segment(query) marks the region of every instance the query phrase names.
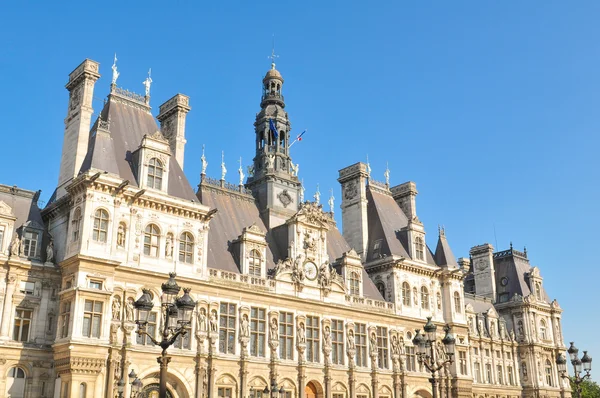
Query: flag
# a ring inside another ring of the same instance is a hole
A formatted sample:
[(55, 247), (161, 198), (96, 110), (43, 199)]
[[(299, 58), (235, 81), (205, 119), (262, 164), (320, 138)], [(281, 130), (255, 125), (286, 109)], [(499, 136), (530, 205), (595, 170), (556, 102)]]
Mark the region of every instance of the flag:
[(289, 146), (290, 148), (295, 142), (299, 141), (302, 141), (302, 137), (306, 132), (308, 130), (304, 130), (301, 134), (299, 134), (296, 138)]
[(279, 134), (274, 123), (272, 119), (269, 119), (269, 127), (270, 131), (272, 131), (276, 140), (278, 139), (278, 136)]

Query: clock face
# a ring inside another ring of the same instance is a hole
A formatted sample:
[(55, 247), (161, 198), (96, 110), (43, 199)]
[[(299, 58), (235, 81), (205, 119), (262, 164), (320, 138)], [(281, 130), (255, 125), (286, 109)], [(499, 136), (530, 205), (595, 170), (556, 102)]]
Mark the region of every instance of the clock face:
[(310, 280), (314, 280), (317, 276), (317, 268), (315, 264), (311, 262), (307, 262), (304, 266), (304, 268), (305, 276)]

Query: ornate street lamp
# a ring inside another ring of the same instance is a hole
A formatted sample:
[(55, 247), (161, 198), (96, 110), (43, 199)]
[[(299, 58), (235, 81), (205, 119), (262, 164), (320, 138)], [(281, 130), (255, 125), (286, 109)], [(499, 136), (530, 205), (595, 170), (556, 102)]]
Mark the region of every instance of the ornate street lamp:
[(134, 370), (132, 369), (128, 376), (129, 380), (133, 380), (130, 382), (131, 386), (131, 398), (137, 398), (141, 392), (142, 388), (143, 388), (143, 384), (139, 378), (137, 376)]
[[(590, 378), (592, 358), (584, 350), (584, 355), (580, 360), (578, 357), (579, 350), (574, 346), (574, 342), (570, 342), (570, 346), (567, 351), (574, 369), (574, 378), (572, 379), (568, 376), (567, 370), (566, 359), (563, 353), (558, 353), (556, 361), (557, 367), (561, 377), (569, 380), (571, 386), (575, 385), (576, 398), (580, 398), (582, 393), (581, 383), (585, 380)], [(582, 371), (585, 371), (585, 375), (581, 376)]]
[(126, 384), (123, 378), (122, 378), (118, 381), (117, 385), (117, 389), (118, 395), (119, 398), (123, 398), (123, 396), (125, 385)]
[(163, 318), (159, 332), (161, 336), (161, 341), (157, 340), (146, 331), (149, 316), (154, 306), (148, 289), (142, 289), (143, 293), (134, 305), (137, 310), (137, 315), (138, 335), (145, 335), (156, 345), (160, 346), (162, 350), (161, 356), (157, 358), (160, 368), (159, 398), (166, 398), (167, 390), (166, 385), (168, 365), (171, 359), (167, 354), (167, 349), (174, 344), (177, 338), (184, 335), (188, 332), (191, 321), (191, 316), (196, 304), (193, 299), (189, 296), (190, 288), (183, 289), (184, 293), (182, 297), (177, 297), (181, 289), (175, 280), (176, 274), (170, 272), (168, 281), (162, 284), (161, 309), (161, 314)]
[(455, 344), (455, 339), (451, 333), (451, 328), (447, 323), (444, 328), (445, 335), (441, 342), (444, 346), (446, 355), (442, 356), (436, 349), (437, 336), (436, 335), (437, 326), (431, 321), (431, 317), (428, 317), (423, 329), (424, 333), (417, 329), (416, 334), (413, 340), (413, 344), (418, 348), (417, 354), (419, 363), (425, 366), (432, 376), (429, 380), (432, 385), (432, 392), (433, 398), (437, 398), (437, 386), (436, 373), (446, 365), (452, 363), (454, 354)]
[[(267, 385), (262, 391), (262, 397), (265, 398), (269, 396), (269, 393), (271, 398), (282, 398), (285, 396), (285, 392), (286, 392), (283, 386), (281, 386), (278, 390), (277, 386), (277, 382), (273, 379), (271, 383), (271, 389)], [(256, 391), (253, 386), (250, 389), (250, 398), (256, 398)]]

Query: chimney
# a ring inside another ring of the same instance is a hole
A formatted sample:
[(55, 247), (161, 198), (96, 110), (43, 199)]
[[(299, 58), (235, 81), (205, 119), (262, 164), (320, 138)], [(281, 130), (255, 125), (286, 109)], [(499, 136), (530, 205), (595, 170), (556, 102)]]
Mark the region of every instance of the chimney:
[(368, 176), (366, 164), (360, 162), (343, 169), (339, 171), (339, 176), (338, 181), (342, 186), (342, 201), (341, 205), (342, 211), (343, 236), (350, 245), (364, 261), (367, 253), (368, 235), (367, 199), (366, 194), (366, 183)]
[(417, 217), (416, 208), (416, 196), (418, 193), (415, 183), (409, 181), (391, 188), (392, 195), (394, 199), (405, 214), (408, 220), (412, 220)]
[(496, 297), (495, 269), (493, 259), (493, 253), (494, 247), (490, 244), (486, 243), (472, 248), (471, 248), (470, 253), (475, 285), (475, 293), (490, 298), (495, 301)]
[(162, 134), (169, 142), (171, 151), (182, 170), (184, 166), (184, 152), (186, 140), (185, 137), (185, 126), (186, 116), (190, 109), (188, 96), (182, 94), (178, 94), (159, 106), (159, 114), (156, 118), (159, 120)]
[(69, 99), (67, 116), (64, 121), (65, 125), (64, 136), (57, 191), (57, 199), (66, 194), (65, 187), (73, 178), (77, 176), (87, 153), (91, 119), (93, 113), (92, 100), (95, 83), (100, 76), (99, 71), (99, 63), (92, 60), (86, 59), (69, 75), (69, 80), (66, 87), (69, 92)]

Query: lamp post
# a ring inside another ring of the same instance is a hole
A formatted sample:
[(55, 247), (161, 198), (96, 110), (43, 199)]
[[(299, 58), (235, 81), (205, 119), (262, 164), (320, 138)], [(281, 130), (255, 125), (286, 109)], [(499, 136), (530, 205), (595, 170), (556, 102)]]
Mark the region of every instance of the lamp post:
[(437, 398), (437, 386), (436, 373), (446, 365), (453, 362), (453, 358), (455, 346), (455, 339), (450, 332), (451, 328), (447, 323), (443, 329), (446, 333), (441, 342), (445, 348), (445, 354), (447, 358), (444, 357), (444, 353), (436, 351), (436, 341), (437, 343), (436, 332), (437, 326), (431, 321), (431, 317), (427, 317), (427, 322), (424, 326), (424, 335), (417, 329), (413, 343), (418, 349), (417, 355), (419, 363), (425, 366), (432, 376), (429, 380), (432, 385), (432, 392), (433, 398)]
[(123, 396), (125, 385), (126, 384), (123, 378), (122, 378), (118, 381), (117, 385), (117, 389), (118, 395), (119, 398), (123, 398)]
[(160, 368), (159, 398), (166, 398), (167, 389), (166, 387), (168, 363), (170, 362), (171, 358), (167, 356), (167, 349), (174, 344), (178, 336), (186, 334), (191, 323), (191, 316), (196, 304), (193, 299), (189, 296), (190, 288), (184, 288), (184, 293), (181, 297), (177, 297), (181, 289), (177, 284), (175, 280), (176, 273), (170, 273), (168, 281), (162, 284), (161, 309), (162, 322), (160, 332), (160, 340), (155, 339), (154, 336), (147, 333), (146, 328), (150, 314), (154, 306), (149, 289), (142, 289), (143, 294), (138, 299), (134, 305), (137, 311), (137, 315), (138, 335), (145, 335), (156, 345), (160, 346), (162, 350), (161, 356), (157, 358)]
[[(591, 369), (592, 357), (587, 354), (585, 350), (583, 357), (579, 360), (578, 354), (579, 350), (574, 346), (574, 342), (570, 342), (570, 346), (567, 351), (574, 369), (574, 379), (570, 378), (567, 372), (566, 358), (563, 353), (559, 353), (556, 360), (557, 367), (560, 374), (561, 378), (569, 379), (571, 386), (575, 385), (576, 398), (580, 398), (582, 390), (581, 383), (591, 377), (590, 373)], [(581, 371), (585, 371), (585, 375), (581, 376)]]
[[(270, 396), (272, 398), (284, 398), (286, 391), (282, 385), (278, 390), (277, 382), (274, 380), (272, 380), (270, 390), (268, 386), (265, 386), (264, 390), (262, 390), (262, 398), (266, 398)], [(256, 398), (256, 391), (253, 386), (250, 389), (250, 398)]]
[(137, 398), (138, 396), (141, 392), (143, 385), (141, 381), (137, 376), (134, 370), (132, 369), (128, 376), (131, 381), (131, 398)]

